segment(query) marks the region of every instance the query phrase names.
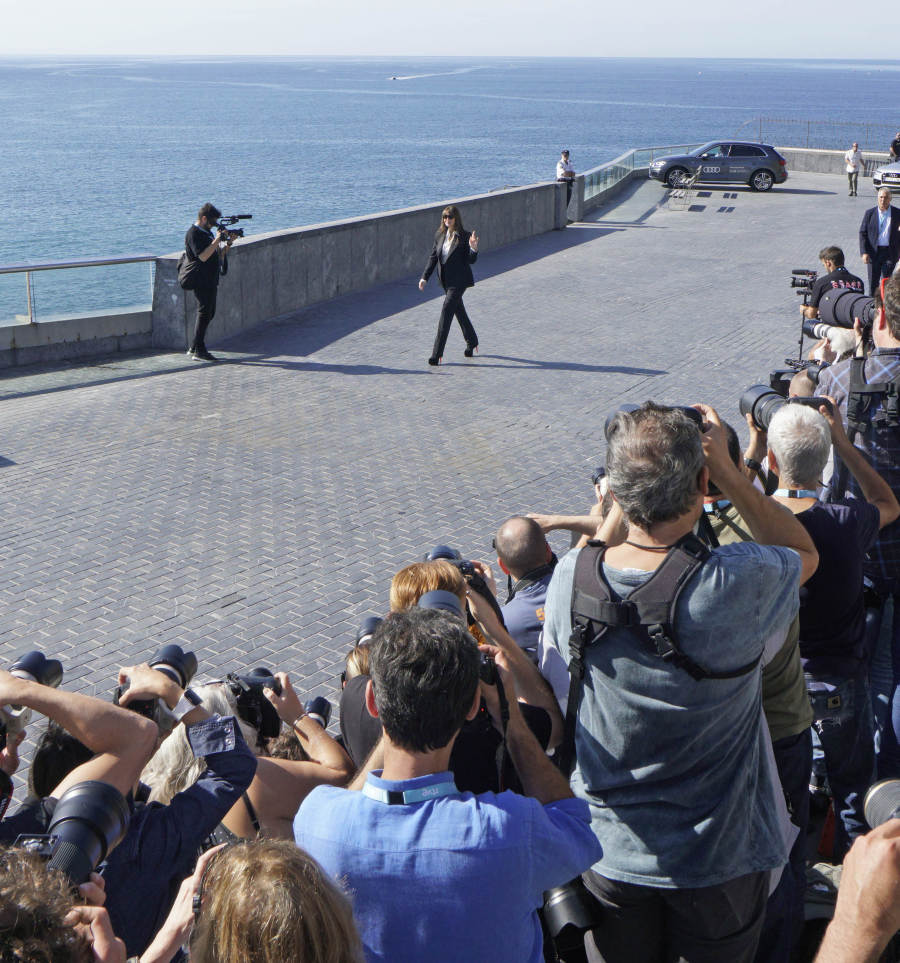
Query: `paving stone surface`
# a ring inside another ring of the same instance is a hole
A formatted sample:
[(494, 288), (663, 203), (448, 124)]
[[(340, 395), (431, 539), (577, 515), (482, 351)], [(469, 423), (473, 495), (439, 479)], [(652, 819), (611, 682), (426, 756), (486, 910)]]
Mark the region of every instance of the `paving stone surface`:
[[(443, 366), (426, 366), (440, 305), (435, 281), (420, 295), (413, 278), (305, 309), (290, 318), (217, 345), (213, 321), (210, 343), (223, 362), (201, 366), (178, 354), (139, 353), (96, 363), (21, 369), (0, 377), (0, 478), (4, 505), (0, 551), (0, 665), (34, 646), (64, 661), (66, 687), (106, 695), (118, 666), (148, 657), (169, 641), (196, 650), (204, 675), (260, 664), (290, 672), (301, 694), (334, 696), (343, 657), (363, 617), (386, 612), (390, 576), (440, 542), (455, 545), (468, 557), (489, 560), (492, 535), (506, 516), (525, 511), (581, 511), (591, 501), (590, 469), (602, 459), (604, 418), (621, 402), (712, 403), (747, 436), (736, 407), (740, 392), (796, 351), (800, 302), (786, 283), (792, 268), (815, 268), (818, 249), (833, 242), (844, 248), (850, 270), (861, 273), (856, 231), (870, 195), (848, 198), (842, 177), (795, 173), (783, 187), (761, 196), (741, 187), (703, 191), (688, 211), (668, 210), (659, 184), (641, 181), (587, 222), (493, 251), (490, 224), (476, 224), (483, 245), (466, 303), (481, 340), (481, 356), (467, 361), (458, 326), (452, 330)], [(554, 534), (551, 541), (561, 552), (568, 541)], [(431, 239), (422, 237), (423, 263)]]

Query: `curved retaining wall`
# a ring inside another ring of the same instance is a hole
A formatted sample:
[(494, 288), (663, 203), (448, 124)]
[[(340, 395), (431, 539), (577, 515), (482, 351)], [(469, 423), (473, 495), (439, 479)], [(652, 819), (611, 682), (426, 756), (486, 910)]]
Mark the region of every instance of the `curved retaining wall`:
[[(229, 254), (229, 272), (221, 281), (214, 331), (216, 341), (226, 339), (266, 321), (297, 311), (311, 304), (417, 274), (423, 268), (443, 209), (449, 202), (458, 205), (464, 223), (477, 227), (481, 252), (566, 226), (565, 186), (554, 182), (498, 191), (478, 196), (256, 236), (236, 243)], [(158, 348), (186, 349), (192, 333), (196, 309), (196, 299), (178, 286), (176, 273), (179, 252), (157, 260), (152, 309), (153, 322), (152, 343)]]

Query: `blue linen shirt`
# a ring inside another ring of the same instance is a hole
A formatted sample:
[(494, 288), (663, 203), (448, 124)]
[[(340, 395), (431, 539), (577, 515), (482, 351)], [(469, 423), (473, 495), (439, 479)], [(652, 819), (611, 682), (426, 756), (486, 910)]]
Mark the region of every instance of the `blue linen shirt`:
[[(876, 429), (870, 427), (855, 439), (854, 444), (864, 453), (874, 469), (883, 477), (896, 495), (900, 495), (900, 428)], [(870, 550), (863, 566), (864, 574), (882, 591), (893, 591), (900, 576), (900, 518), (881, 529), (874, 545)], [(850, 377), (850, 361), (843, 361), (825, 369), (821, 374), (816, 392), (817, 397), (827, 395), (835, 400), (845, 421)], [(900, 348), (876, 348), (866, 361), (864, 370), (867, 383), (880, 383), (900, 376)], [(847, 493), (857, 498), (864, 498), (856, 480), (848, 472)], [(873, 416), (881, 409), (881, 399), (870, 409)], [(839, 456), (835, 454), (835, 475), (841, 463)]]
[[(567, 883), (601, 858), (601, 849), (590, 827), (588, 808), (583, 801), (569, 797), (543, 806), (534, 799), (512, 793), (460, 793), (415, 803), (391, 805), (351, 790), (319, 785), (305, 798), (294, 820), (294, 840), (349, 889), (367, 960), (393, 962), (431, 960), (447, 963), (541, 963), (542, 933), (536, 910), (543, 904), (543, 891)], [(391, 791), (426, 789), (454, 779), (451, 773), (443, 772), (403, 781), (387, 781), (372, 773), (366, 779), (375, 788)]]
[(206, 769), (194, 784), (173, 797), (168, 805), (153, 802), (135, 807), (128, 830), (122, 841), (110, 854), (103, 872), (107, 896), (105, 905), (116, 934), (125, 941), (128, 957), (142, 954), (166, 918), (182, 880), (193, 872), (200, 846), (251, 783), (257, 767), (256, 757), (244, 740), (235, 718), (214, 716), (187, 727), (187, 737), (194, 755), (205, 759)]
[[(786, 852), (777, 817), (775, 794), (781, 791), (766, 752), (767, 732), (761, 706), (761, 670), (731, 679), (694, 680), (688, 673), (663, 661), (643, 641), (625, 629), (610, 629), (602, 639), (586, 648), (586, 672), (576, 731), (576, 766), (572, 779), (573, 790), (590, 805), (593, 830), (603, 846), (604, 858), (593, 870), (610, 879), (663, 888), (709, 887), (746, 874), (774, 869), (785, 862)], [(681, 593), (675, 615), (678, 644), (686, 654), (710, 671), (733, 671), (762, 655), (766, 638), (785, 631), (797, 613), (800, 559), (793, 550), (746, 542), (717, 547)], [(567, 662), (571, 626), (571, 596), (577, 552), (571, 552), (558, 565), (548, 593), (543, 645), (554, 647)], [(612, 589), (622, 597), (648, 579), (651, 572), (604, 568)]]

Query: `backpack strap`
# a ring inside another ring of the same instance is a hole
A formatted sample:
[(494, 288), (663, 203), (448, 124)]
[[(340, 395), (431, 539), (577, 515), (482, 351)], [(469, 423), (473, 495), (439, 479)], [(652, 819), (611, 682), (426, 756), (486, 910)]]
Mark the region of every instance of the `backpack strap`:
[(634, 634), (648, 642), (658, 657), (689, 674), (697, 681), (732, 679), (750, 673), (758, 666), (761, 656), (734, 670), (720, 673), (708, 670), (686, 655), (678, 646), (674, 628), (674, 616), (678, 601), (685, 587), (710, 556), (710, 550), (692, 533), (688, 533), (674, 545), (649, 579), (623, 599), (612, 602), (613, 592), (603, 572), (602, 564), (607, 546), (601, 542), (591, 541), (580, 552), (576, 561), (572, 592), (571, 613), (572, 629), (569, 641), (569, 668), (570, 683), (563, 738), (557, 757), (560, 768), (567, 775), (571, 774), (575, 761), (575, 731), (585, 672), (585, 651), (587, 646), (601, 640), (611, 626), (631, 629)]

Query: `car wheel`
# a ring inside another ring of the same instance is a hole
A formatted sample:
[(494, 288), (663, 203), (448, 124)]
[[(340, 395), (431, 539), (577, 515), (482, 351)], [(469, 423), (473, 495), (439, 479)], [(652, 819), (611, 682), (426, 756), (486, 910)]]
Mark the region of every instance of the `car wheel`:
[(670, 189), (675, 189), (681, 186), (688, 175), (687, 170), (681, 167), (673, 167), (668, 172), (666, 176), (666, 183)]
[(768, 170), (758, 170), (750, 177), (749, 185), (752, 190), (762, 192), (770, 190), (774, 183), (774, 177)]

